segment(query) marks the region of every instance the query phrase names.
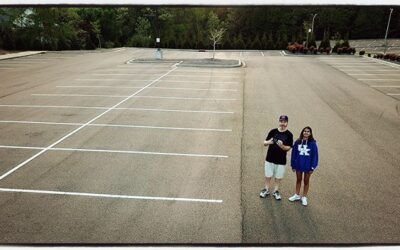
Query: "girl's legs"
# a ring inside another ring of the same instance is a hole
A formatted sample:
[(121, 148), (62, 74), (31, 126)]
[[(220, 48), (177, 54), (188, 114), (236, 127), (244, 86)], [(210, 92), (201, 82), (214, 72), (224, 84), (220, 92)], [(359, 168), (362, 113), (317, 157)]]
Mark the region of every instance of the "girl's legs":
[(304, 172), (304, 185), (303, 196), (306, 197), (307, 197), (307, 195), (309, 188), (309, 182), (311, 174), (310, 172), (306, 172), (305, 174)]
[(296, 171), (296, 194), (298, 194), (299, 196), (300, 192), (301, 185), (302, 179), (302, 172)]

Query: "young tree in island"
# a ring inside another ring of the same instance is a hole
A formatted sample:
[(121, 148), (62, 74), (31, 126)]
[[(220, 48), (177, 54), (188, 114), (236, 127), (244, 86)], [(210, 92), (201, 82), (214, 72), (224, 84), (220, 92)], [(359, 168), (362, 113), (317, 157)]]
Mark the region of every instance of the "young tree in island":
[(210, 36), (210, 40), (212, 41), (213, 45), (213, 54), (212, 59), (216, 58), (215, 57), (215, 53), (216, 45), (220, 43), (221, 43), (223, 36), (226, 30), (227, 29), (223, 28), (223, 23), (221, 23), (217, 15), (212, 11), (211, 11), (209, 15), (208, 24), (208, 28)]

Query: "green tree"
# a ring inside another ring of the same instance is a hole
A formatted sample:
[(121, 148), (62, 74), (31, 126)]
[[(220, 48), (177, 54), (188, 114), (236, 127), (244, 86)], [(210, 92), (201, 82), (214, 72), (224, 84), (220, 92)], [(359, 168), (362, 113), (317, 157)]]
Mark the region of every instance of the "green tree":
[(246, 45), (243, 38), (242, 34), (241, 33), (235, 38), (234, 43), (235, 50), (236, 49), (246, 49)]
[(150, 35), (151, 31), (151, 27), (150, 23), (148, 19), (144, 17), (139, 17), (136, 24), (135, 33), (128, 42), (129, 46), (132, 46), (145, 47), (149, 46), (152, 40)]
[(251, 49), (263, 49), (263, 47), (260, 39), (258, 34), (257, 34), (254, 39), (251, 45)]

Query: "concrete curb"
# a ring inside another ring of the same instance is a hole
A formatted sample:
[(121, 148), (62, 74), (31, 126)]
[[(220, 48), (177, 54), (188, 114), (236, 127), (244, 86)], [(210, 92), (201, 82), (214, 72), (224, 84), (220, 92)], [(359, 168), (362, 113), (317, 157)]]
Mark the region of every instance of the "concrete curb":
[(229, 68), (240, 67), (244, 65), (240, 59), (236, 60), (234, 60), (238, 62), (235, 64), (224, 64), (223, 61), (220, 63), (209, 63), (199, 60), (199, 63), (195, 63), (191, 62), (185, 63), (185, 61), (193, 61), (193, 59), (141, 59), (132, 59), (128, 61), (127, 60), (126, 64), (143, 63), (158, 63), (162, 64), (167, 63), (176, 63), (183, 62), (176, 66), (181, 67), (196, 67), (223, 68)]
[(370, 57), (363, 55), (363, 57), (372, 61), (374, 61), (378, 63), (390, 66), (395, 68), (399, 68), (400, 70), (400, 64), (399, 64), (392, 62), (384, 60), (371, 57)]
[(215, 64), (192, 64), (188, 63), (188, 64), (183, 63), (178, 65), (178, 67), (202, 67), (219, 68), (232, 68), (239, 67), (243, 66), (242, 60), (238, 59), (238, 63), (233, 65)]
[(126, 62), (126, 64), (144, 63), (178, 63), (183, 60), (167, 59), (132, 59)]
[(46, 53), (46, 51), (24, 51), (26, 52), (21, 52), (8, 54), (4, 55), (0, 55), (0, 60), (4, 60), (16, 58), (29, 56), (33, 55)]

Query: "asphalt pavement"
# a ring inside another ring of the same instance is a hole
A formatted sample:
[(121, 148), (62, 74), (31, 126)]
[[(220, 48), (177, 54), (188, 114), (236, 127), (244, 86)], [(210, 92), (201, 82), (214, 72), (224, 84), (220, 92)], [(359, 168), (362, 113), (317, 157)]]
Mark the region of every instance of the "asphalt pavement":
[[(163, 63), (142, 61), (154, 57), (154, 49), (120, 48), (111, 50), (50, 52), (0, 61), (0, 214), (0, 244), (70, 243), (79, 244), (249, 244), (254, 245), (295, 244), (399, 244), (399, 180), (400, 153), (398, 145), (400, 138), (399, 99), (400, 69), (358, 56), (286, 56), (280, 51), (220, 51), (215, 55), (220, 61), (239, 62), (242, 67), (198, 67), (192, 62), (203, 64), (213, 53), (181, 50), (165, 50)], [(289, 128), (296, 138), (303, 127), (311, 125), (320, 150), (320, 165), (311, 178), (308, 207), (286, 200), (294, 193), (295, 177), (288, 165), (281, 187), (282, 201), (277, 201), (270, 197), (261, 200), (259, 193), (263, 186), (263, 169), (266, 150), (262, 143), (269, 130), (277, 127), (280, 114), (289, 115)], [(185, 66), (182, 59), (191, 59), (191, 64)]]

